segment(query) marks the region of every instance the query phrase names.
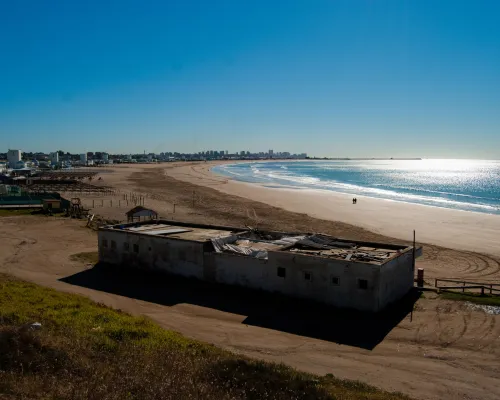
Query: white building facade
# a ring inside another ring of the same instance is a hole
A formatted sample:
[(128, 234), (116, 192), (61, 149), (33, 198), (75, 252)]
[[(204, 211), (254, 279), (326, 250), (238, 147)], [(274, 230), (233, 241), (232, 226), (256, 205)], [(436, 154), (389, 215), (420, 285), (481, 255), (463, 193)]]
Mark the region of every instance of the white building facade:
[(22, 161), (22, 154), (21, 150), (8, 150), (7, 155), (8, 168), (12, 168), (12, 169), (16, 168), (16, 164)]
[(59, 162), (59, 153), (57, 152), (54, 152), (50, 153), (50, 160), (52, 165), (57, 165)]

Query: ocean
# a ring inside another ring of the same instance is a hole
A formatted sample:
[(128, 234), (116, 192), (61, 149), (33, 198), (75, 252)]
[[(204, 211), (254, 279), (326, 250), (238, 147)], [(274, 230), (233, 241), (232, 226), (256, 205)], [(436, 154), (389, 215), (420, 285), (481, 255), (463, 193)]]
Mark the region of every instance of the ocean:
[(214, 168), (213, 171), (240, 181), (257, 183), (270, 187), (284, 187), (302, 189), (318, 189), (346, 193), (354, 196), (363, 196), (468, 211), (496, 214), (500, 214), (500, 161), (480, 160), (449, 160), (426, 159), (422, 160), (392, 160), (290, 161), (251, 162), (221, 165)]

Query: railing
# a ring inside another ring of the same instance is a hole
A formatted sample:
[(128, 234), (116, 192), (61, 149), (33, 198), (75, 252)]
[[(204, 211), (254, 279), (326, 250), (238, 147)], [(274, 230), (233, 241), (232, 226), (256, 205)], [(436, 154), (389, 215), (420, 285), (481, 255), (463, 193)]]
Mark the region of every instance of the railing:
[[(461, 280), (449, 279), (435, 279), (435, 287), (441, 290), (460, 290), (464, 293), (466, 289), (479, 290), (483, 296), (487, 291), (491, 295), (500, 295), (500, 284), (485, 282), (474, 282)], [(440, 282), (451, 283), (457, 284), (459, 285), (444, 286), (440, 285)]]

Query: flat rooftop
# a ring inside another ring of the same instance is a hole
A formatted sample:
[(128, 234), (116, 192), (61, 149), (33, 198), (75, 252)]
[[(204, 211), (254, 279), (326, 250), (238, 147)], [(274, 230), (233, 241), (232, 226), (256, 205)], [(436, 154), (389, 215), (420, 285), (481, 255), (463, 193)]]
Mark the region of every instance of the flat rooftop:
[(204, 242), (216, 238), (220, 238), (229, 236), (235, 233), (231, 228), (207, 227), (185, 224), (170, 223), (163, 221), (158, 221), (158, 223), (149, 221), (115, 225), (106, 227), (104, 228), (119, 231), (126, 231), (145, 235), (149, 235), (172, 238), (190, 241)]

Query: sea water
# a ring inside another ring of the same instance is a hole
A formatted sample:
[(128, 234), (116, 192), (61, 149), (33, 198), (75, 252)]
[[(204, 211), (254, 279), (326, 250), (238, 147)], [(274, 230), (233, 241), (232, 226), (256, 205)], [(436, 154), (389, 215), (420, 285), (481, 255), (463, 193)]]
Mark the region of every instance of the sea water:
[(480, 160), (427, 160), (385, 160), (285, 161), (249, 162), (221, 165), (214, 168), (214, 172), (219, 173), (244, 182), (258, 183), (268, 186), (291, 187), (299, 189), (318, 189), (346, 193), (354, 196), (365, 196), (425, 205), (494, 214), (500, 214), (500, 161)]

